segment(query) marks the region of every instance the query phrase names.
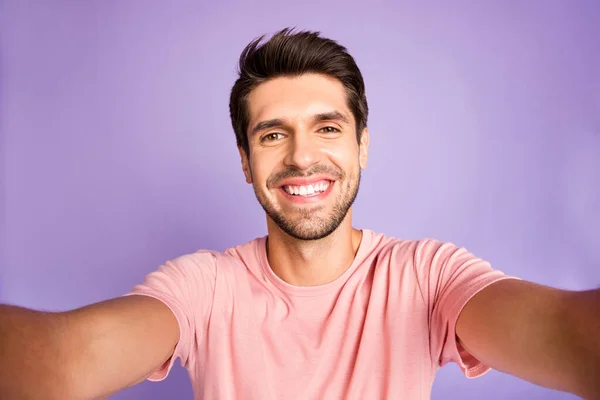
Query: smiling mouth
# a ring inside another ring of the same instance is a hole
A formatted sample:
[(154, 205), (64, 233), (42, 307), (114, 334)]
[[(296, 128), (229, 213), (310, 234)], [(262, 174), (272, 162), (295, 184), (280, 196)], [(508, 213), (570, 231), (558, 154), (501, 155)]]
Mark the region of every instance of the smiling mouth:
[(316, 196), (324, 192), (328, 189), (332, 182), (327, 180), (323, 180), (312, 184), (304, 185), (285, 185), (281, 187), (286, 193), (293, 196), (304, 197), (311, 197)]

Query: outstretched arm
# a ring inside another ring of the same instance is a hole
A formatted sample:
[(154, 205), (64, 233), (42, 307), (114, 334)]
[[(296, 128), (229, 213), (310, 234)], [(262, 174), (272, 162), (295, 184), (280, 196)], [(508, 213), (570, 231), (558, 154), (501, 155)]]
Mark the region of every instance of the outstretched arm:
[(178, 324), (172, 312), (160, 301), (144, 296), (125, 296), (62, 313), (47, 313), (11, 306), (0, 305), (0, 397), (10, 399), (94, 399), (105, 398), (119, 391), (142, 381), (165, 362), (171, 355), (179, 337)]
[(600, 290), (576, 292), (556, 289), (520, 280), (509, 279), (497, 282), (482, 290), (467, 303), (457, 321), (456, 334), (463, 347), (482, 362), (497, 370), (510, 374), (547, 388), (569, 392), (588, 399), (600, 399)]

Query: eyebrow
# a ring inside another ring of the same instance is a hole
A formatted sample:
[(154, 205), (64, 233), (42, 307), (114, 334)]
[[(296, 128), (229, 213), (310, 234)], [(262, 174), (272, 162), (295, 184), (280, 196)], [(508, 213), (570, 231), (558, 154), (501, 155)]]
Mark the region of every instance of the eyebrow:
[[(350, 125), (350, 120), (343, 113), (336, 111), (314, 114), (312, 120), (316, 123), (320, 122), (333, 121), (342, 122)], [(259, 122), (252, 128), (249, 134), (250, 137), (256, 134), (261, 131), (273, 128), (282, 127), (286, 125), (285, 120), (277, 118)]]

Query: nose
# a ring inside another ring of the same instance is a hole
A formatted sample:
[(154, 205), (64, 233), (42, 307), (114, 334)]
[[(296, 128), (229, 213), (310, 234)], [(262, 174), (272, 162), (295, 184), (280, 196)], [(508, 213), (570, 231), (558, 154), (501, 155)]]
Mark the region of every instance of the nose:
[(295, 133), (289, 143), (289, 147), (284, 162), (285, 166), (294, 167), (300, 170), (306, 170), (321, 161), (321, 153), (316, 142), (317, 142), (317, 138), (307, 133)]

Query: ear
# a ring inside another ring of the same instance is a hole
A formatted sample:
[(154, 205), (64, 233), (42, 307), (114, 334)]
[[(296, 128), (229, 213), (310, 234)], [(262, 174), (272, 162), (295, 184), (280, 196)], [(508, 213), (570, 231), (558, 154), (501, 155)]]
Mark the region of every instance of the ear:
[(362, 170), (366, 169), (367, 165), (368, 157), (368, 149), (370, 140), (370, 136), (368, 128), (364, 128), (360, 138), (359, 147), (359, 163)]
[(252, 183), (252, 178), (251, 169), (250, 169), (248, 157), (245, 151), (242, 147), (238, 146), (238, 150), (241, 158), (242, 169), (247, 183), (250, 184)]

